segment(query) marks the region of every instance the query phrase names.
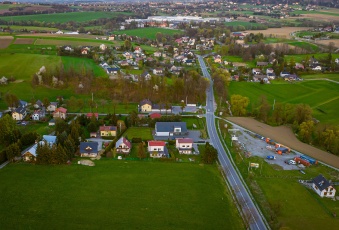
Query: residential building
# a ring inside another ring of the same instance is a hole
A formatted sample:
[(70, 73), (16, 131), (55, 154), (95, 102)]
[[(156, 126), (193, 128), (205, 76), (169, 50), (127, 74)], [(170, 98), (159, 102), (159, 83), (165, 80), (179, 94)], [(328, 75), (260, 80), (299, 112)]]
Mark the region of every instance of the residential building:
[(193, 139), (191, 138), (177, 138), (176, 141), (176, 147), (178, 150), (180, 154), (192, 154), (193, 150)]
[(100, 132), (100, 136), (116, 136), (117, 132), (117, 127), (115, 126), (100, 126), (99, 130)]
[(146, 99), (142, 100), (139, 104), (139, 111), (142, 112), (151, 112), (152, 110), (152, 103), (149, 99)]
[(50, 103), (47, 108), (47, 111), (52, 112), (54, 112), (56, 109), (58, 105), (58, 103), (56, 102), (50, 102)]
[(148, 152), (150, 153), (150, 157), (154, 158), (158, 158), (169, 157), (168, 149), (166, 147), (166, 143), (163, 141), (157, 141), (151, 140), (153, 141), (148, 141)]
[(64, 107), (59, 107), (58, 109), (57, 107), (53, 113), (53, 118), (57, 118), (66, 119), (67, 113), (67, 109), (63, 108)]
[(116, 147), (116, 152), (118, 153), (129, 154), (131, 150), (132, 146), (130, 142), (124, 137), (122, 137), (116, 142), (115, 149)]
[(83, 157), (96, 157), (98, 154), (98, 142), (81, 142), (80, 145), (80, 156)]
[(336, 189), (331, 185), (327, 179), (325, 179), (321, 174), (312, 180), (312, 187), (317, 194), (322, 197), (327, 197), (331, 198), (335, 197)]
[(155, 127), (155, 135), (159, 137), (181, 136), (189, 134), (186, 126), (186, 122), (156, 122)]
[(19, 107), (17, 108), (16, 108), (12, 114), (12, 118), (15, 120), (23, 120), (27, 114), (26, 108), (24, 107)]

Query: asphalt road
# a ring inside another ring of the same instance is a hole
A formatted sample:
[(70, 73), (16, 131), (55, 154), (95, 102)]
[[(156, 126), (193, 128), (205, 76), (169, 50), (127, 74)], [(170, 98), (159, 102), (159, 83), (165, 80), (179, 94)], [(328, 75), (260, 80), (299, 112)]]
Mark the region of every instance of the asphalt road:
[[(267, 229), (264, 218), (261, 213), (259, 209), (254, 203), (249, 193), (246, 189), (240, 177), (237, 173), (226, 153), (217, 133), (215, 122), (215, 115), (214, 117), (215, 107), (213, 91), (213, 82), (202, 57), (198, 55), (198, 58), (204, 77), (208, 78), (211, 84), (206, 93), (207, 98), (206, 107), (206, 114), (207, 128), (211, 143), (218, 151), (218, 156), (220, 164), (224, 168), (226, 172), (225, 174), (229, 184), (235, 193), (237, 199), (243, 214), (245, 220), (248, 222), (250, 229), (261, 229), (259, 230)], [(226, 148), (227, 152), (230, 151)]]

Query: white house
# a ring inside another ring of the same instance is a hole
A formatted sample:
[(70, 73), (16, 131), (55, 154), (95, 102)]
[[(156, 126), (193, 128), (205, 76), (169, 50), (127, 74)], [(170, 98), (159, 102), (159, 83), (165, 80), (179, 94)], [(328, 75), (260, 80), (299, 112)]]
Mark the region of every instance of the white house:
[(331, 198), (335, 197), (336, 189), (330, 184), (328, 180), (326, 180), (321, 174), (312, 180), (312, 187), (319, 196), (323, 197), (327, 197)]
[(157, 141), (151, 140), (153, 141), (148, 141), (148, 152), (150, 153), (150, 157), (157, 158), (167, 157), (169, 156), (168, 151), (166, 147), (166, 143), (163, 141)]
[(322, 67), (320, 66), (316, 66), (312, 68), (312, 70), (319, 71), (323, 70), (322, 69)]
[(129, 154), (131, 149), (131, 144), (125, 137), (121, 137), (116, 143), (115, 148), (116, 146), (116, 152), (118, 153)]
[(104, 44), (102, 44), (98, 47), (103, 51), (107, 49), (107, 46)]
[(176, 141), (176, 147), (178, 150), (180, 154), (192, 154), (193, 146), (193, 139), (191, 138), (177, 138)]
[(56, 110), (58, 103), (56, 102), (50, 102), (50, 103), (47, 108), (47, 111), (54, 112)]

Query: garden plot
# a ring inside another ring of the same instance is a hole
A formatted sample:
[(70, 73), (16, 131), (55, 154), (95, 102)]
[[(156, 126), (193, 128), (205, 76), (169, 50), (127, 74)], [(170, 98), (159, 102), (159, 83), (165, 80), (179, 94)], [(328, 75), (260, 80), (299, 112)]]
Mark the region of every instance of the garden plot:
[[(297, 156), (296, 154), (292, 152), (288, 153), (283, 153), (282, 155), (276, 154), (275, 150), (270, 150), (265, 147), (268, 146), (273, 146), (268, 144), (265, 140), (260, 139), (253, 136), (253, 133), (246, 131), (242, 128), (239, 126), (234, 125), (233, 127), (234, 129), (238, 129), (240, 131), (235, 132), (235, 135), (238, 139), (238, 141), (234, 141), (232, 142), (236, 144), (243, 150), (245, 157), (258, 156), (264, 158), (267, 163), (271, 164), (275, 164), (280, 166), (285, 170), (295, 170), (299, 169), (299, 167), (295, 165), (289, 165), (285, 163), (286, 160), (290, 160)], [(266, 157), (270, 155), (276, 156), (276, 160), (267, 160)]]
[(8, 47), (11, 43), (13, 39), (13, 37), (11, 36), (0, 36), (0, 49), (3, 49)]

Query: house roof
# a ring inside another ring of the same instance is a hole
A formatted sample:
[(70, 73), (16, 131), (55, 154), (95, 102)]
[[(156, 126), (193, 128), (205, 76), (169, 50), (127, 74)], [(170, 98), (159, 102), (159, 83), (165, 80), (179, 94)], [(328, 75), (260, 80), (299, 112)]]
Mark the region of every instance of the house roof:
[(117, 129), (117, 127), (115, 126), (100, 126), (99, 130), (102, 131), (116, 131)]
[(98, 142), (81, 142), (80, 145), (80, 153), (97, 153), (98, 151)]
[(97, 119), (99, 115), (97, 114), (99, 113), (87, 113), (86, 116), (88, 118), (90, 118), (94, 115)]
[(151, 119), (160, 118), (161, 118), (161, 114), (159, 113), (153, 113), (149, 115)]
[(191, 138), (180, 138), (176, 139), (178, 143), (193, 143), (193, 139)]
[(56, 106), (57, 108), (58, 102), (50, 102), (50, 105), (55, 106)]
[(149, 99), (146, 99), (142, 100), (139, 104), (139, 106), (142, 106), (146, 104), (152, 105), (152, 103)]
[(26, 108), (21, 106), (15, 109), (15, 111), (16, 113), (23, 114), (26, 112)]
[(116, 149), (118, 147), (123, 143), (130, 148), (131, 148), (131, 144), (125, 137), (121, 137), (116, 143)]
[(39, 107), (43, 106), (43, 105), (42, 101), (38, 100), (37, 100), (35, 104), (39, 106)]
[(164, 146), (167, 144), (163, 141), (157, 141), (151, 140), (153, 141), (148, 141), (148, 146)]
[(55, 113), (58, 112), (63, 113), (67, 113), (67, 109), (63, 108), (64, 107), (60, 107), (56, 109), (55, 112)]
[(313, 183), (318, 187), (320, 191), (322, 191), (328, 188), (330, 185), (329, 181), (320, 174), (321, 175), (319, 175), (315, 178), (313, 179)]
[(57, 139), (57, 137), (56, 136), (48, 135), (43, 135), (43, 140), (47, 141), (49, 144), (55, 144)]
[(174, 127), (181, 127), (181, 132), (187, 132), (186, 122), (156, 122), (156, 126), (155, 124), (156, 130), (158, 132), (172, 132), (174, 131)]

